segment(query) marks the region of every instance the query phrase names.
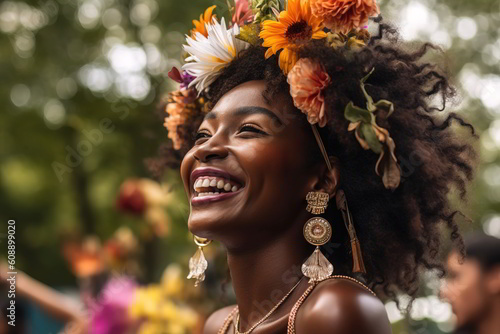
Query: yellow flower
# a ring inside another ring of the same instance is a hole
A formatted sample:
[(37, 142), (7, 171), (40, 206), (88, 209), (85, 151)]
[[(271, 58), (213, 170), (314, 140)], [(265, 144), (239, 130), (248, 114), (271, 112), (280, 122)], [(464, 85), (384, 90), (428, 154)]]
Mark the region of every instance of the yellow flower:
[(267, 20), (262, 23), (262, 30), (259, 35), (264, 41), (262, 46), (268, 47), (266, 54), (266, 59), (277, 53), (279, 50), (283, 49), (280, 54), (279, 59), (279, 66), (286, 75), (293, 67), (298, 59), (297, 52), (299, 47), (313, 39), (321, 39), (326, 37), (326, 33), (323, 30), (322, 20), (312, 15), (309, 0), (289, 0), (287, 6), (286, 10), (281, 12), (279, 16), (279, 21)]
[(139, 318), (143, 317), (154, 318), (158, 318), (158, 306), (161, 302), (163, 297), (160, 288), (152, 285), (138, 289), (133, 303), (129, 307), (129, 315), (133, 318)]
[(163, 323), (159, 322), (145, 322), (140, 325), (140, 326), (137, 332), (139, 334), (153, 334), (164, 333), (164, 329), (165, 325)]
[(207, 38), (208, 34), (205, 24), (211, 24), (212, 22), (212, 18), (216, 16), (213, 14), (213, 10), (217, 7), (214, 5), (206, 9), (204, 13), (200, 15), (200, 17), (199, 21), (197, 20), (193, 20), (192, 22), (195, 27), (191, 31), (191, 37), (196, 40), (195, 36), (198, 31), (200, 33)]
[(170, 264), (164, 271), (161, 280), (162, 289), (164, 294), (169, 297), (182, 297), (183, 294), (185, 294), (184, 283), (185, 280), (182, 276), (182, 270), (178, 264)]

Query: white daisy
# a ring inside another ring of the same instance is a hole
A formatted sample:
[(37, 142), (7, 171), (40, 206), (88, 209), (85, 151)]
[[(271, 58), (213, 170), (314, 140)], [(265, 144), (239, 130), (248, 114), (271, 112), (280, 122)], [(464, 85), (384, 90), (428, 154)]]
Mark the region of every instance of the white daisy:
[(189, 84), (189, 88), (195, 85), (198, 92), (204, 91), (209, 85), (213, 83), (220, 74), (220, 71), (225, 67), (243, 50), (248, 48), (250, 44), (236, 38), (240, 31), (238, 25), (234, 24), (232, 28), (227, 29), (224, 19), (219, 24), (214, 17), (212, 24), (205, 24), (208, 34), (207, 38), (197, 31), (195, 36), (196, 40), (186, 35), (188, 45), (184, 45), (184, 50), (191, 55), (185, 59), (187, 63), (181, 68), (196, 78)]

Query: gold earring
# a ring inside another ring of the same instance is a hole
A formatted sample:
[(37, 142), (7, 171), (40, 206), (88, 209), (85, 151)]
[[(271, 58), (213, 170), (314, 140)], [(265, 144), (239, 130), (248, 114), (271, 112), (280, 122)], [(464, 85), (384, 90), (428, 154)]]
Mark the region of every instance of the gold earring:
[(308, 204), (306, 208), (307, 211), (314, 214), (323, 214), (325, 211), (327, 207), (329, 199), (329, 195), (328, 193), (320, 192), (310, 192), (306, 195), (306, 199), (308, 203)]
[[(326, 244), (331, 239), (332, 233), (332, 228), (329, 222), (325, 219), (321, 217), (313, 217), (306, 222), (303, 229), (303, 233), (306, 240), (311, 244), (316, 246), (316, 247), (313, 253), (302, 265), (302, 273), (310, 279), (308, 283), (316, 283), (330, 276), (334, 270), (333, 266), (323, 254), (320, 249), (319, 246)], [(317, 192), (309, 192), (306, 198), (308, 202), (307, 211), (315, 214), (324, 213), (327, 207), (329, 196), (327, 193)]]
[(208, 246), (211, 242), (211, 240), (204, 238), (199, 237), (194, 235), (194, 241), (198, 248), (194, 255), (190, 258), (189, 263), (189, 267), (190, 271), (187, 277), (187, 279), (195, 278), (196, 280), (194, 286), (197, 287), (205, 278), (205, 272), (208, 266), (208, 263), (204, 255), (203, 251), (203, 247)]

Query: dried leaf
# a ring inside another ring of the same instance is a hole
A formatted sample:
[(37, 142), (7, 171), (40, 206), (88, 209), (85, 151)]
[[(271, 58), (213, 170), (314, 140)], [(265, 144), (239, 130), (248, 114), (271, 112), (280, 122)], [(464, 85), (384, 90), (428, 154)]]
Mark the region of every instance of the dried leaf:
[(395, 144), (392, 138), (389, 135), (386, 139), (386, 145), (384, 145), (384, 150), (382, 151), (376, 164), (375, 170), (378, 176), (382, 176), (382, 180), (384, 185), (387, 189), (394, 190), (399, 186), (401, 179), (401, 170), (396, 158), (394, 151), (395, 151)]
[(334, 49), (340, 47), (344, 47), (346, 42), (346, 37), (344, 34), (340, 33), (334, 33), (330, 32), (328, 33), (327, 34), (327, 44)]
[[(376, 123), (375, 111), (385, 111), (388, 118), (394, 111), (394, 106), (392, 102), (387, 100), (380, 100), (374, 103), (373, 99), (367, 92), (365, 88), (365, 83), (373, 72), (375, 68), (372, 69), (360, 82), (360, 86), (364, 94), (367, 101), (367, 108), (363, 109), (353, 105), (353, 101), (349, 102), (344, 111), (345, 118), (351, 122), (348, 127), (349, 131), (355, 130), (355, 135), (362, 148), (371, 150), (380, 154), (377, 162), (375, 168), (377, 175), (381, 176), (384, 185), (387, 189), (394, 190), (399, 186), (401, 179), (401, 169), (397, 161), (395, 154), (395, 144), (393, 140), (390, 136), (388, 130), (380, 127)], [(355, 43), (357, 41), (350, 41), (355, 37), (351, 37), (348, 42)]]
[(378, 109), (376, 110), (382, 110), (388, 113), (386, 117), (388, 117), (392, 114), (394, 110), (394, 106), (392, 102), (387, 100), (379, 100), (378, 102), (373, 105)]
[(357, 37), (351, 37), (347, 42), (347, 46), (351, 49), (356, 50), (366, 46), (364, 41), (356, 38)]
[(356, 129), (359, 125), (362, 122), (357, 122), (353, 123), (349, 123), (348, 127), (348, 131), (352, 131)]
[(362, 148), (366, 150), (370, 149), (370, 147), (366, 141), (365, 141), (360, 132), (358, 127), (357, 129), (356, 127), (355, 136), (356, 138), (362, 147)]

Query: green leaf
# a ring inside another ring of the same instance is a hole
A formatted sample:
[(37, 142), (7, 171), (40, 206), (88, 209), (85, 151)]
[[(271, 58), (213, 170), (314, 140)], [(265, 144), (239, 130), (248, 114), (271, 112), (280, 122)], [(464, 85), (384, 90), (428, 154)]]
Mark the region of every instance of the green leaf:
[(357, 122), (361, 122), (369, 124), (371, 124), (372, 120), (372, 115), (368, 110), (355, 106), (351, 100), (347, 105), (344, 112), (344, 115), (346, 119), (354, 123)]
[(365, 97), (367, 101), (367, 107), (368, 111), (373, 112), (377, 109), (375, 107), (374, 105), (372, 97), (368, 94), (365, 88), (365, 86), (364, 84), (366, 81), (371, 75), (374, 72), (375, 68), (373, 67), (371, 71), (364, 77), (360, 80), (361, 84), (360, 85)]
[(378, 110), (382, 110), (387, 112), (387, 116), (385, 117), (389, 117), (392, 114), (394, 110), (394, 106), (392, 102), (387, 100), (380, 100), (374, 105), (377, 109)]
[(369, 73), (364, 77), (361, 79), (361, 83), (364, 84), (374, 71), (376, 69), (373, 67)]
[(260, 45), (259, 29), (259, 25), (255, 23), (251, 23), (253, 24), (246, 25), (240, 28), (240, 34), (235, 37), (239, 39), (249, 43), (255, 46)]
[(373, 128), (371, 124), (363, 123), (361, 123), (359, 128), (360, 134), (370, 147), (372, 151), (376, 153), (380, 153), (382, 151), (383, 147), (381, 143), (379, 141)]

